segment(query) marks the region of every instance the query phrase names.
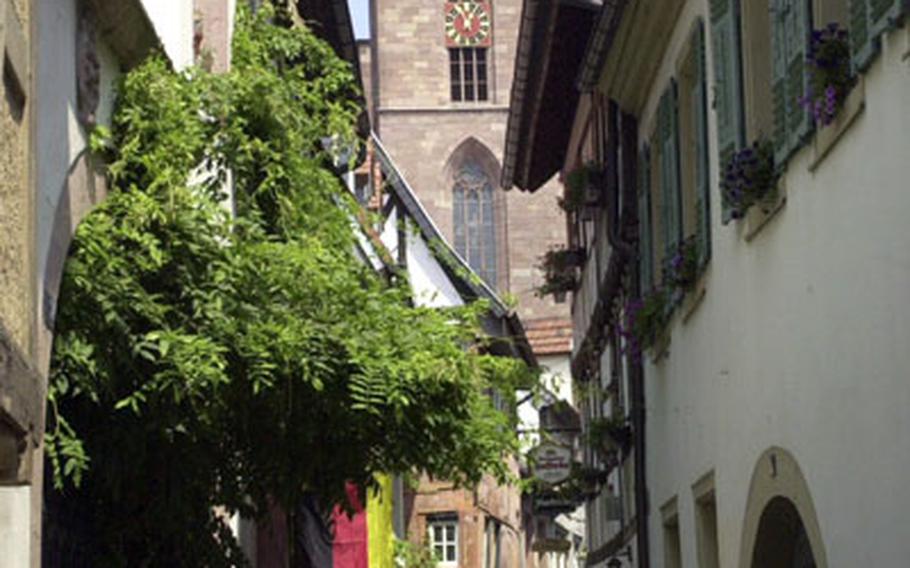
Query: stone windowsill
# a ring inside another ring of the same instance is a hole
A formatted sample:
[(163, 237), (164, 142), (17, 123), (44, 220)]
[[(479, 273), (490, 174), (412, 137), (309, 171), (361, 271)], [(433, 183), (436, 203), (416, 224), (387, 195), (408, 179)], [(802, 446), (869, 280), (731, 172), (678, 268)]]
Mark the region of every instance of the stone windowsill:
[(832, 123), (816, 131), (812, 141), (812, 160), (808, 168), (812, 173), (817, 169), (844, 134), (855, 121), (865, 108), (865, 92), (864, 77), (861, 75)]
[(685, 325), (692, 315), (702, 303), (706, 295), (706, 271), (702, 271), (698, 278), (694, 287), (686, 292), (666, 324), (656, 338), (654, 343), (646, 350), (653, 364), (657, 364), (669, 354), (672, 328), (678, 318)]
[(777, 214), (784, 206), (787, 200), (785, 178), (783, 175), (778, 181), (776, 187), (749, 209), (743, 219), (741, 224), (744, 237), (747, 242), (751, 242), (755, 237)]
[(653, 364), (659, 364), (669, 353), (669, 349), (671, 334), (671, 330), (674, 318), (671, 316), (670, 320), (663, 328), (647, 351)]
[(695, 285), (686, 293), (680, 307), (681, 321), (684, 325), (688, 322), (692, 315), (701, 304), (706, 296), (706, 287), (705, 283), (707, 270), (702, 270), (696, 281)]

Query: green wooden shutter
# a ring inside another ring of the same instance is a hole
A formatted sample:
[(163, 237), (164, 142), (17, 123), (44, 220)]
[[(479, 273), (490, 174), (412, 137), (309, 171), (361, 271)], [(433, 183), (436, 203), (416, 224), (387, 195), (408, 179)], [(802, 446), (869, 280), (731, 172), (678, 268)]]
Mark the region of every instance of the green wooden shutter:
[(787, 20), (788, 94), (788, 127), (790, 139), (791, 153), (800, 147), (805, 139), (810, 135), (814, 127), (810, 111), (799, 102), (806, 92), (809, 82), (809, 78), (806, 63), (807, 50), (812, 30), (812, 21), (810, 4), (811, 0), (790, 0), (790, 7)]
[(639, 269), (640, 281), (640, 290), (642, 295), (650, 291), (653, 280), (653, 266), (652, 237), (651, 208), (650, 159), (649, 150), (647, 146), (639, 153), (638, 174), (639, 179), (638, 190), (638, 207), (639, 249), (640, 265)]
[(783, 166), (788, 158), (797, 150), (812, 131), (813, 124), (809, 110), (800, 103), (800, 99), (806, 94), (808, 79), (805, 62), (806, 52), (811, 31), (811, 17), (809, 0), (773, 0), (772, 19), (773, 92), (775, 125), (774, 133), (775, 161), (778, 167)]
[(869, 0), (850, 0), (849, 4), (850, 22), (849, 28), (853, 66), (856, 73), (866, 70), (881, 47), (878, 39), (873, 37), (869, 28)]
[[(713, 104), (716, 114), (717, 120), (719, 163), (722, 171), (730, 156), (745, 144), (745, 129), (742, 80), (742, 64), (740, 34), (740, 0), (711, 0), (711, 34), (713, 54), (714, 84)], [(725, 224), (732, 219), (732, 207), (724, 201), (722, 215), (722, 219)]]
[(902, 20), (910, 13), (910, 0), (850, 0), (850, 35), (853, 64), (856, 71), (862, 71), (866, 70), (880, 50), (882, 33), (899, 25)]
[(661, 188), (662, 232), (664, 249), (662, 253), (665, 261), (675, 255), (679, 247), (682, 230), (682, 212), (678, 140), (678, 115), (677, 84), (672, 80), (661, 99), (659, 124), (660, 132)]
[(869, 4), (869, 31), (872, 38), (878, 38), (882, 33), (899, 25), (905, 15), (910, 12), (910, 1), (906, 0), (867, 0)]
[(699, 266), (704, 268), (711, 256), (711, 240), (709, 155), (708, 146), (705, 40), (703, 23), (699, 19), (692, 38), (695, 61), (695, 73), (691, 96), (696, 142), (696, 162), (695, 166), (696, 178), (696, 237)]

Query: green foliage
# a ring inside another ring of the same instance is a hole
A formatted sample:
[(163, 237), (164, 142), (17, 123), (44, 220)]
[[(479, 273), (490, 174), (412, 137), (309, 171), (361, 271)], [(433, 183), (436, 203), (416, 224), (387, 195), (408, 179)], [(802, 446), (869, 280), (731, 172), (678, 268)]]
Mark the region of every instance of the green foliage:
[(630, 433), (630, 429), (628, 424), (623, 416), (614, 415), (612, 416), (593, 419), (588, 422), (586, 436), (588, 444), (593, 448), (606, 453), (610, 453), (618, 451), (628, 447)]
[(565, 189), (564, 196), (558, 199), (559, 206), (566, 212), (579, 212), (586, 206), (597, 204), (599, 189), (598, 184), (602, 183), (602, 174), (594, 162), (581, 165), (567, 174), (565, 180)]
[(436, 568), (438, 564), (438, 560), (426, 539), (422, 545), (418, 545), (406, 540), (401, 540), (395, 539), (395, 559), (396, 565), (402, 568)]
[(667, 322), (667, 311), (668, 305), (671, 300), (670, 293), (667, 289), (655, 288), (640, 298), (631, 299), (625, 304), (622, 330), (625, 337), (629, 340), (631, 351), (634, 357), (639, 357), (642, 350), (652, 345)]
[[(412, 307), (406, 282), (386, 282), (353, 256), (354, 203), (329, 168), (323, 138), (354, 142), (356, 85), (346, 64), (308, 30), (282, 27), (268, 3), (253, 17), (241, 4), (234, 44), (233, 70), (218, 76), (197, 69), (176, 74), (157, 56), (128, 73), (121, 86), (112, 130), (93, 134), (92, 150), (107, 157), (110, 197), (78, 227), (63, 278), (49, 388), (51, 410), (45, 444), (56, 487), (92, 510), (96, 565), (231, 566), (243, 563), (235, 543), (212, 510), (218, 505), (254, 518), (266, 512), (272, 499), (292, 511), (304, 492), (314, 493), (323, 504), (346, 503), (344, 481), (372, 487), (375, 473), (423, 472), (469, 485), (488, 472), (505, 481), (509, 473), (503, 456), (517, 451), (513, 418), (495, 410), (485, 392), (511, 393), (530, 376), (521, 362), (486, 355), (478, 323), (484, 304), (446, 312)], [(223, 201), (227, 182), (233, 183), (237, 216), (232, 219)]]
[(540, 297), (544, 297), (550, 294), (561, 295), (576, 289), (578, 283), (576, 269), (584, 263), (584, 251), (580, 249), (570, 249), (558, 247), (549, 250), (541, 257), (538, 269), (543, 273), (544, 283), (535, 289), (535, 294)]

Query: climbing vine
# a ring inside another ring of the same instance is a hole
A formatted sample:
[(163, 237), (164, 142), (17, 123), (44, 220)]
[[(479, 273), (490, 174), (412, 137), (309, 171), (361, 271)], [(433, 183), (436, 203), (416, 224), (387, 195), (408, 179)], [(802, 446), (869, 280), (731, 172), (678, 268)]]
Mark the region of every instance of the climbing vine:
[(175, 73), (159, 55), (127, 73), (122, 83), (112, 128), (94, 133), (91, 147), (106, 158), (110, 196), (78, 227), (63, 277), (50, 380), (46, 448), (56, 490), (90, 508), (96, 565), (229, 566), (244, 562), (216, 510), (261, 518), (275, 501), (290, 512), (307, 491), (327, 505), (346, 503), (344, 481), (368, 488), (377, 474), (416, 471), (470, 485), (488, 473), (505, 480), (509, 473), (504, 457), (517, 451), (512, 417), (495, 410), (486, 394), (493, 388), (508, 394), (531, 378), (519, 361), (489, 355), (478, 324), (485, 304), (444, 311), (412, 307), (407, 282), (400, 276), (387, 281), (356, 259), (353, 229), (356, 205), (333, 172), (324, 140), (355, 144), (356, 86), (348, 66), (306, 28), (282, 26), (268, 2), (254, 16), (241, 6), (233, 42), (233, 70), (218, 76), (198, 69)]

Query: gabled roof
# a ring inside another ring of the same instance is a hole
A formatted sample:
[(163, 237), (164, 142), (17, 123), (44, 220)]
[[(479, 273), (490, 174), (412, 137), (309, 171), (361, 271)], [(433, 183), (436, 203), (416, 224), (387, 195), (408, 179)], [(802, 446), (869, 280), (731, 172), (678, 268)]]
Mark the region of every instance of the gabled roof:
[(482, 299), (489, 303), (491, 319), (485, 322), (485, 330), (493, 336), (511, 339), (513, 355), (521, 357), (530, 365), (536, 366), (536, 359), (528, 341), (522, 324), (516, 313), (504, 303), (495, 291), (486, 284), (448, 242), (431, 218), (404, 177), (397, 168), (379, 139), (374, 135), (372, 139), (374, 155), (379, 161), (385, 177), (386, 185), (396, 203), (402, 207), (405, 213), (415, 224), (423, 240), (432, 245), (430, 250), (465, 302)]

